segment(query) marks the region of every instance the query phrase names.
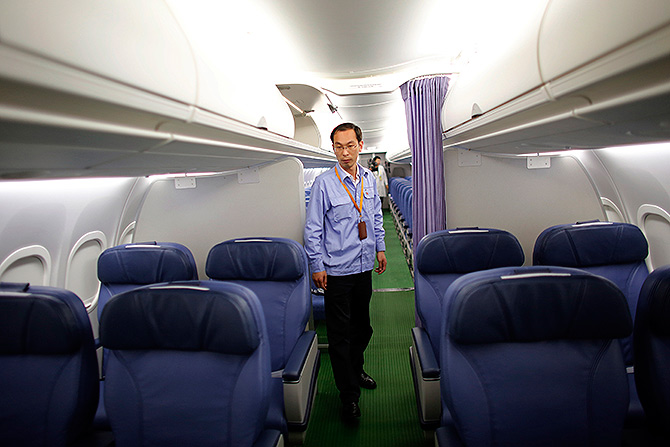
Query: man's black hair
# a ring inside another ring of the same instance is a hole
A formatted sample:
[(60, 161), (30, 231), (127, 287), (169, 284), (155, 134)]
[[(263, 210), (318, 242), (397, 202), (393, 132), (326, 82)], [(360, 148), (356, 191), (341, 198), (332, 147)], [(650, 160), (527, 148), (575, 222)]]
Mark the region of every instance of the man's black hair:
[(342, 131), (349, 130), (354, 130), (359, 144), (362, 140), (362, 130), (356, 125), (352, 123), (342, 123), (333, 129), (330, 136), (331, 142), (334, 143), (334, 137), (335, 133)]

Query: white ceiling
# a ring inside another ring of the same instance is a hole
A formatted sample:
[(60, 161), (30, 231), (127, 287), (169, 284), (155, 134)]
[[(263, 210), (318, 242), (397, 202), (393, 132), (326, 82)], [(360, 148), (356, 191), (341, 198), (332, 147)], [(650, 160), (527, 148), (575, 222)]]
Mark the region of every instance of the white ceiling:
[(451, 72), (453, 62), (460, 52), (460, 48), (440, 44), (437, 35), (444, 32), (443, 22), (449, 1), (429, 0), (421, 1), (385, 0), (360, 1), (354, 0), (291, 0), (278, 2), (258, 1), (266, 6), (293, 46), (289, 51), (294, 70), (277, 74), (289, 77), (291, 82), (304, 82), (325, 90), (331, 102), (337, 107), (340, 121), (352, 121), (362, 127), (366, 149), (391, 154), (408, 148), (405, 124), (404, 107), (398, 86), (410, 78), (423, 74)]
[(288, 0), (278, 1), (256, 0), (257, 4), (266, 9), (295, 46), (298, 69), (319, 74), (327, 78), (357, 78), (394, 72), (424, 58), (445, 57), (449, 59), (458, 48), (437, 43), (434, 38), (444, 33), (444, 24), (448, 15), (448, 5), (455, 2), (435, 0), (412, 1), (400, 0)]
[[(396, 152), (408, 148), (405, 127), (404, 107), (397, 87), (407, 80), (420, 75), (452, 72), (461, 52), (473, 41), (470, 34), (464, 29), (469, 21), (462, 18), (474, 13), (483, 1), (427, 0), (281, 0), (256, 0), (236, 1), (204, 0), (186, 5), (182, 0), (168, 0), (177, 15), (193, 14), (192, 20), (197, 21), (202, 32), (207, 32), (213, 44), (227, 42), (221, 46), (222, 56), (251, 66), (271, 79), (274, 84), (306, 84), (321, 90), (338, 109), (338, 121), (353, 121), (363, 128), (365, 145), (380, 151)], [(236, 48), (230, 49), (230, 41), (235, 42)]]
[[(499, 26), (523, 20), (524, 5), (536, 0), (350, 0), (200, 0), (193, 2), (182, 0), (166, 0), (181, 21), (191, 20), (190, 31), (206, 33), (203, 40), (212, 42), (224, 57), (236, 64), (242, 64), (267, 77), (275, 84), (294, 85), (309, 85), (327, 94), (329, 102), (338, 107), (338, 120), (355, 122), (363, 128), (365, 145), (390, 155), (408, 149), (403, 105), (398, 88), (402, 83), (417, 76), (457, 72), (459, 67), (476, 51), (479, 43), (493, 35), (497, 40), (505, 36)], [(322, 140), (329, 137), (322, 132)]]
[(248, 9), (240, 14), (254, 17), (245, 32), (255, 44), (262, 47), (263, 60), (267, 63), (263, 68), (276, 84), (307, 84), (325, 92), (330, 102), (337, 107), (340, 121), (353, 121), (362, 128), (367, 149), (392, 155), (408, 149), (404, 106), (398, 87), (406, 81), (417, 76), (458, 72), (459, 68), (477, 49), (477, 44), (512, 21), (523, 19), (524, 5), (530, 0), (467, 0), (246, 0), (245, 4)]

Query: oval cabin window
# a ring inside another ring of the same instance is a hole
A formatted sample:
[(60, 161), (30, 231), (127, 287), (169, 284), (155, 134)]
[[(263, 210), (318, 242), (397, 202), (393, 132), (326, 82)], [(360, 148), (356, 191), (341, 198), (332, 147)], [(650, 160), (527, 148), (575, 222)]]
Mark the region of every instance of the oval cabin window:
[(670, 239), (670, 214), (661, 208), (653, 205), (643, 205), (638, 212), (640, 225), (649, 243), (649, 251), (648, 266), (650, 270), (665, 265), (670, 264), (670, 248), (667, 243)]
[(6, 282), (29, 283), (33, 285), (49, 285), (51, 265), (51, 258), (49, 252), (45, 247), (38, 245), (34, 245), (19, 249), (8, 256), (0, 265), (0, 281)]
[(68, 258), (68, 262), (65, 288), (72, 291), (84, 301), (87, 305), (94, 301), (98, 293), (99, 283), (97, 276), (97, 260), (99, 256), (106, 247), (106, 238), (103, 232), (95, 231), (82, 236), (73, 247)]

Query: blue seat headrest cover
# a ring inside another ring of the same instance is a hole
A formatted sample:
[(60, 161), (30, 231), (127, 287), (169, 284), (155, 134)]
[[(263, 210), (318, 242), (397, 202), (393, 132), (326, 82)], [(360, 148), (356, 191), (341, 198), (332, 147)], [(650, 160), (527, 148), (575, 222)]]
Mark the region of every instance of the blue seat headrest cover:
[(260, 239), (248, 238), (226, 241), (218, 244), (211, 249), (208, 255), (206, 263), (206, 274), (209, 278), (217, 280), (255, 280), (288, 281), (297, 280), (306, 274), (306, 260), (303, 247), (293, 240), (277, 238)]
[(253, 352), (260, 343), (263, 321), (259, 321), (248, 301), (257, 299), (252, 291), (240, 285), (228, 283), (211, 284), (211, 282), (189, 281), (149, 286), (122, 293), (112, 298), (103, 309), (100, 325), (100, 339), (104, 347), (117, 350), (162, 350), (207, 351), (228, 354), (245, 354)]
[(127, 244), (110, 248), (104, 251), (98, 259), (98, 276), (100, 281), (104, 283), (127, 284), (152, 284), (162, 282), (179, 281), (197, 279), (193, 261), (190, 254), (185, 247), (175, 243), (164, 244), (148, 243)]
[(601, 222), (591, 222), (562, 225), (551, 227), (543, 231), (537, 238), (534, 249), (533, 260), (534, 265), (558, 265), (570, 267), (583, 267), (616, 264), (624, 264), (644, 261), (648, 253), (648, 244), (644, 235), (637, 226), (625, 223)]
[(66, 303), (53, 298), (47, 295), (12, 293), (2, 293), (0, 300), (0, 355), (53, 355), (74, 353), (81, 347), (82, 337), (75, 318), (71, 310)]
[(524, 261), (524, 255), (520, 244), (516, 237), (504, 230), (490, 229), (470, 228), (466, 229), (444, 230), (426, 235), (420, 242), (417, 251), (417, 268), (422, 274), (465, 273), (501, 267), (522, 265)]
[(562, 268), (540, 269), (530, 267), (518, 269), (505, 268), (473, 273), (460, 278), (451, 285), (445, 295), (448, 301), (448, 329), (450, 337), (458, 343), (469, 344), (519, 342), (531, 342), (562, 339), (599, 339), (622, 338), (632, 333), (632, 321), (626, 300), (622, 292), (609, 280), (579, 270)]

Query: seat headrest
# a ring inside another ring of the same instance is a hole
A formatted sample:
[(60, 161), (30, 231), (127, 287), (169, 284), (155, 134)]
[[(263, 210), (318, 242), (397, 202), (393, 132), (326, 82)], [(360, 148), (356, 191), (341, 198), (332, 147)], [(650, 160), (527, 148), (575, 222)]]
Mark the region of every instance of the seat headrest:
[(247, 288), (233, 283), (215, 283), (211, 281), (185, 281), (144, 287), (119, 294), (112, 298), (103, 309), (100, 324), (100, 339), (105, 348), (120, 350), (162, 350), (207, 351), (228, 354), (249, 354), (259, 346), (265, 321), (257, 297)]
[(640, 300), (644, 296), (648, 297), (648, 319), (649, 329), (652, 334), (662, 337), (670, 337), (670, 264), (654, 270), (647, 278), (640, 293)]
[(254, 280), (291, 281), (299, 279), (307, 273), (307, 262), (303, 247), (293, 240), (280, 238), (246, 238), (222, 242), (212, 248), (208, 255), (206, 263), (206, 273), (209, 278), (219, 280)]
[(82, 344), (82, 335), (72, 311), (65, 302), (43, 293), (28, 293), (13, 291), (5, 291), (4, 286), (0, 292), (0, 355), (47, 355), (70, 354), (79, 350)]
[(191, 280), (197, 279), (197, 273), (194, 260), (190, 251), (184, 245), (173, 243), (162, 243), (151, 242), (145, 243), (126, 244), (110, 248), (104, 251), (98, 259), (98, 278), (102, 283), (125, 284), (151, 284), (163, 282)]
[(455, 281), (446, 292), (448, 327), (449, 336), (458, 343), (473, 344), (515, 342), (531, 342), (562, 339), (599, 339), (622, 338), (632, 333), (632, 321), (626, 300), (620, 289), (607, 279), (580, 270), (555, 267), (549, 268), (523, 267), (519, 268), (502, 268), (468, 274)]
[(593, 221), (581, 223), (558, 225), (544, 230), (538, 237), (535, 243), (533, 254), (533, 264), (538, 265), (558, 265), (570, 267), (583, 267), (616, 264), (624, 264), (644, 261), (648, 253), (648, 245), (645, 236), (637, 226), (628, 223), (606, 222)]
[(463, 228), (435, 232), (427, 235), (421, 240), (417, 249), (416, 261), (418, 270), (423, 274), (466, 273), (482, 270), (508, 266), (521, 266), (524, 261), (524, 255), (520, 244), (516, 237), (507, 231), (495, 229)]

